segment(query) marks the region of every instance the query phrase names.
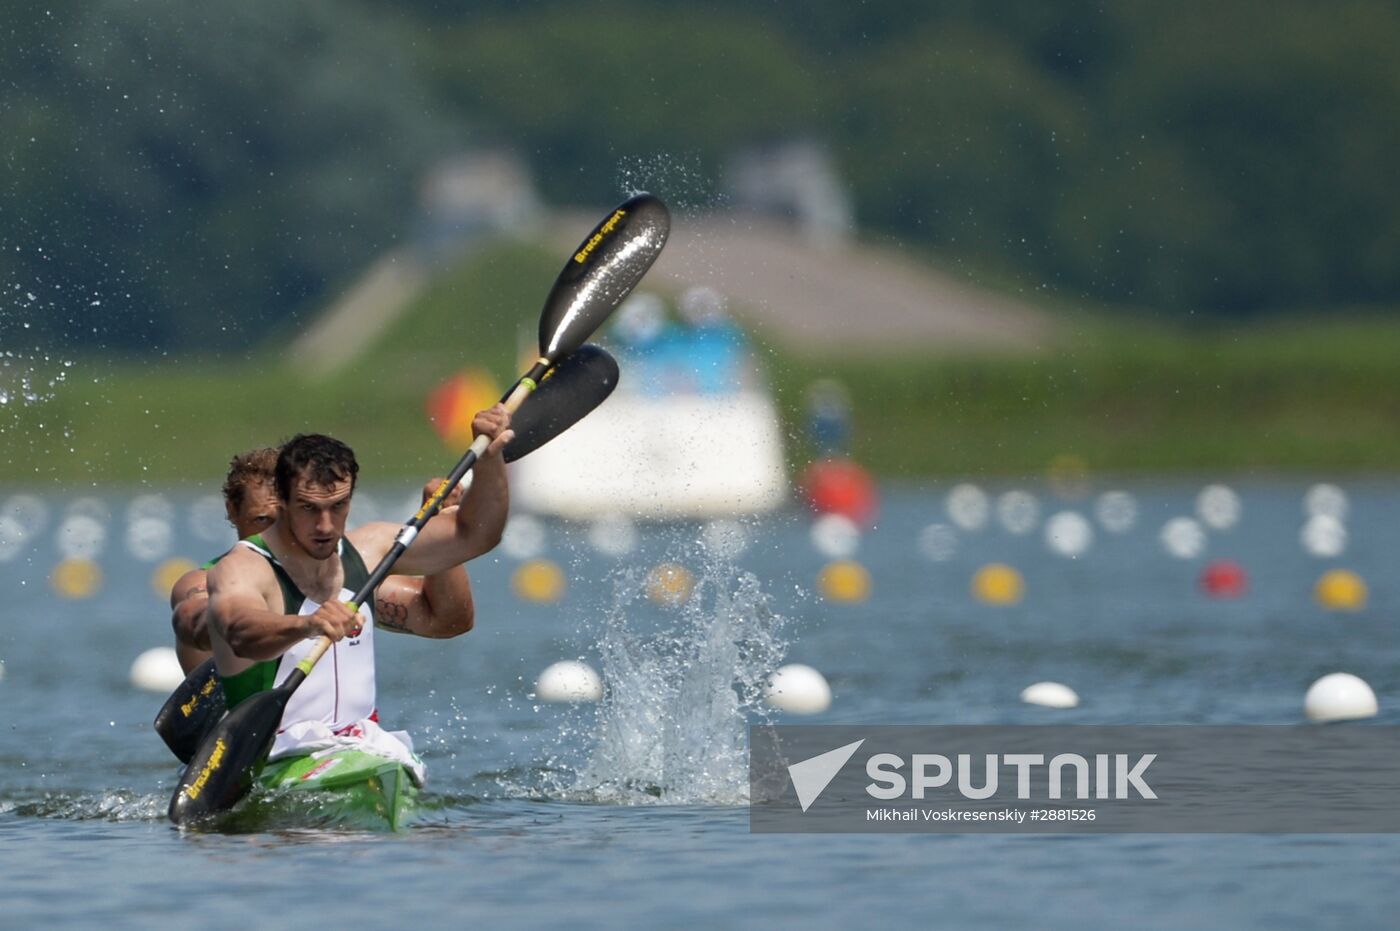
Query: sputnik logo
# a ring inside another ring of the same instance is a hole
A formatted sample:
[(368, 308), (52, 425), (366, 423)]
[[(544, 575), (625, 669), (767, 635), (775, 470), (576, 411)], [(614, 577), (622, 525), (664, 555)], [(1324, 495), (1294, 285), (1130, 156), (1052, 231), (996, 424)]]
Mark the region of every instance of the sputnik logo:
[(803, 813), (807, 810), (817, 799), (863, 743), (863, 739), (790, 765), (788, 771)]

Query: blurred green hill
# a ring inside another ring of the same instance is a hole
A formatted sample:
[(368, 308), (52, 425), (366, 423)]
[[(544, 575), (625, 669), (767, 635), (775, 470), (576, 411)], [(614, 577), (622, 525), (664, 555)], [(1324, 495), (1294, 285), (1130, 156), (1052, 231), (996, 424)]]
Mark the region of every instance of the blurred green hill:
[[(1321, 324), (1313, 317), (1188, 328), (1158, 320), (1059, 310), (1056, 341), (1039, 352), (973, 351), (942, 355), (848, 348), (838, 341), (824, 348), (783, 343), (772, 326), (758, 330), (759, 348), (787, 426), (791, 461), (800, 466), (813, 455), (805, 440), (805, 391), (816, 378), (836, 378), (848, 386), (854, 406), (854, 455), (885, 477), (964, 475), (1040, 476), (1051, 462), (1069, 457), (1096, 471), (1387, 471), (1400, 462), (1400, 394), (1393, 370), (1400, 343), (1400, 318), (1357, 315)], [(275, 336), (240, 358), (181, 355), (160, 359), (93, 354), (69, 359), (30, 353), (11, 360), (31, 371), (32, 402), (13, 395), (0, 409), (1, 481), (9, 485), (211, 484), (232, 453), (307, 429), (335, 433), (356, 447), (369, 477), (417, 482), (446, 468), (460, 451), (446, 449), (428, 424), (424, 402), (428, 391), (465, 366), (486, 366), (503, 384), (515, 373), (520, 347), (533, 341), (540, 306), (561, 264), (559, 249), (498, 241), (446, 271), (358, 356), (329, 376), (313, 376), (305, 358), (289, 351), (290, 332)], [(738, 307), (741, 319), (756, 320), (753, 308)]]

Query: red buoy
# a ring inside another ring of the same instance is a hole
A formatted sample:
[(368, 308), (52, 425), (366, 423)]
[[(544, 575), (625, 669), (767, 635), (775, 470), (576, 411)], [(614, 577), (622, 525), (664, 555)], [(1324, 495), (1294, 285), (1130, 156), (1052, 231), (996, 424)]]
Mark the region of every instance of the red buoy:
[(1199, 581), (1200, 587), (1209, 596), (1219, 598), (1233, 598), (1242, 596), (1247, 590), (1248, 583), (1245, 571), (1238, 563), (1227, 559), (1214, 560), (1203, 568)]
[(859, 524), (869, 526), (878, 512), (878, 494), (873, 480), (865, 469), (848, 459), (832, 458), (813, 463), (803, 473), (800, 483), (809, 506), (818, 513), (833, 513), (845, 516)]

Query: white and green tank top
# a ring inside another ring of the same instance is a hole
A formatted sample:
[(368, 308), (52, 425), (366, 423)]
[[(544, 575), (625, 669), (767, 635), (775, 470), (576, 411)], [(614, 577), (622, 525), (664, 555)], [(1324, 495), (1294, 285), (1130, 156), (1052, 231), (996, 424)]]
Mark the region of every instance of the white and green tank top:
[[(281, 721), (282, 730), (300, 721), (321, 721), (335, 731), (375, 715), (376, 700), (373, 613), (370, 603), (359, 606), (363, 622), (360, 636), (343, 639), (331, 647), (290, 699)], [(280, 685), (300, 661), (311, 651), (319, 637), (312, 637), (298, 643), (277, 659), (262, 661), (235, 675), (221, 677), (229, 710), (253, 694)], [(259, 534), (238, 542), (268, 559), (283, 593), (284, 613), (309, 616), (321, 606), (304, 595), (269, 550)], [(369, 577), (362, 557), (348, 540), (342, 539), (339, 552), (344, 576), (339, 598), (348, 602)]]

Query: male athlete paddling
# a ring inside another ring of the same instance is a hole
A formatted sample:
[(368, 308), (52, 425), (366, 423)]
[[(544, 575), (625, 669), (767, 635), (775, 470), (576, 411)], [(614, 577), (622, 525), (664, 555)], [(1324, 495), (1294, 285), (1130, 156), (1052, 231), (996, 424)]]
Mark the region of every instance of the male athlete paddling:
[[(333, 645), (289, 700), (269, 759), (354, 743), (360, 749), (401, 761), (421, 781), (423, 770), (406, 735), (382, 731), (377, 724), (374, 660), (374, 611), (368, 603), (353, 611), (345, 602), (368, 580), (370, 570), (392, 547), (401, 525), (371, 522), (347, 534), (345, 529), (359, 467), (350, 448), (332, 437), (316, 434), (296, 436), (281, 449), (274, 472), (280, 509), (278, 520), (263, 534), (242, 542), (209, 571), (209, 639), (229, 707), (282, 682), (324, 635)], [(488, 552), (500, 541), (510, 503), (502, 450), (513, 436), (505, 407), (498, 405), (474, 417), (473, 433), (489, 437), (489, 445), (476, 464), (472, 485), (455, 514), (439, 514), (427, 523), (395, 565), (396, 573), (434, 574)]]
[[(469, 577), (463, 569), (455, 567), (423, 578), (392, 575), (378, 587), (375, 597), (375, 613), (379, 627), (435, 638), (453, 637), (471, 630), (474, 624), (474, 605)], [(227, 518), (241, 540), (266, 531), (276, 520), (280, 510), (274, 479), (278, 448), (260, 448), (234, 456), (222, 488)], [(171, 589), (172, 626), (176, 639), (175, 650), (186, 675), (209, 659), (211, 649), (207, 620), (207, 572), (222, 556), (182, 575)], [(442, 513), (453, 513), (464, 492), (459, 484), (443, 498)], [(442, 483), (440, 478), (425, 485), (424, 500)]]

